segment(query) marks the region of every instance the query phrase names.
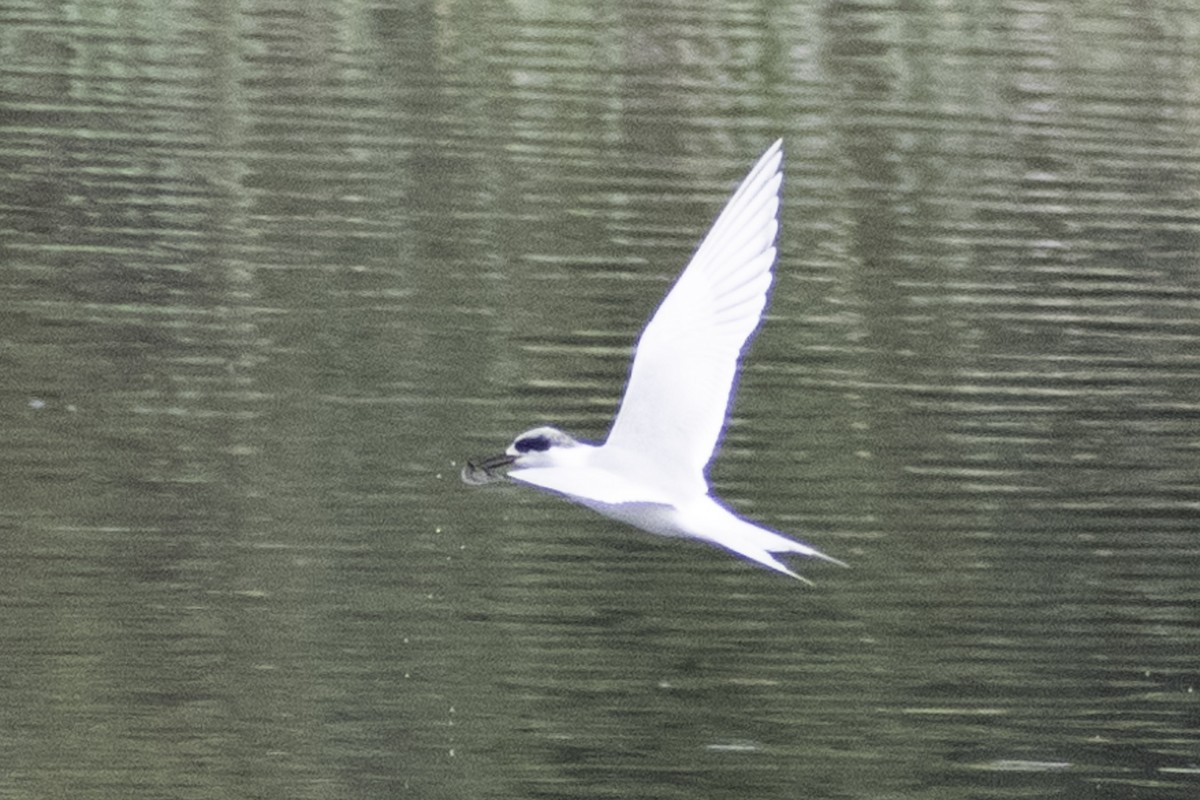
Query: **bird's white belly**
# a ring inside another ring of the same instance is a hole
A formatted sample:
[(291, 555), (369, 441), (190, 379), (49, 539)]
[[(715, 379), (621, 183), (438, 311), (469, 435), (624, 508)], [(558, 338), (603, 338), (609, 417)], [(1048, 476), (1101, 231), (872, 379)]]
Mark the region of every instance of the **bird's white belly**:
[(614, 504), (603, 503), (576, 497), (571, 499), (605, 516), (621, 521), (645, 531), (664, 536), (681, 537), (691, 535), (679, 525), (679, 511), (673, 506), (664, 504), (635, 502)]

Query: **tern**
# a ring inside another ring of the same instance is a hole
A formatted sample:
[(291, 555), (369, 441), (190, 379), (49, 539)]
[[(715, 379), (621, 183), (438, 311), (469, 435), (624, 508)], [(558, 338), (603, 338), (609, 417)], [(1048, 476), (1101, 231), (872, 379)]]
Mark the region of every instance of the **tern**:
[(843, 561), (740, 517), (712, 496), (705, 471), (715, 453), (734, 394), (740, 357), (762, 317), (772, 279), (782, 180), (782, 139), (767, 149), (735, 192), (642, 333), (636, 346), (625, 393), (605, 441), (601, 445), (581, 441), (551, 426), (536, 427), (518, 435), (503, 455), (466, 462), (461, 477), (468, 484), (484, 484), (506, 477), (565, 497), (602, 514), (655, 534), (702, 540), (806, 583), (811, 583), (774, 556), (783, 553), (814, 557), (846, 567)]

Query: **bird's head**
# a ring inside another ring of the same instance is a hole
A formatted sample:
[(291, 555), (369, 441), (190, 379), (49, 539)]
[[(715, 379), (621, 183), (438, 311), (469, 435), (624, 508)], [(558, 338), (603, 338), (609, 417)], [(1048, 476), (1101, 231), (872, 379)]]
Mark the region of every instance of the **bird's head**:
[(467, 461), (462, 471), (462, 479), (468, 484), (482, 484), (499, 480), (503, 469), (509, 467), (527, 469), (545, 467), (565, 466), (573, 461), (572, 457), (578, 453), (577, 448), (586, 447), (564, 432), (549, 426), (541, 426), (527, 431), (517, 436), (502, 455)]
[(513, 464), (519, 467), (528, 468), (557, 465), (567, 449), (579, 447), (580, 443), (569, 435), (553, 427), (543, 426), (525, 432), (516, 437), (510, 446), (506, 449), (505, 456), (511, 458)]

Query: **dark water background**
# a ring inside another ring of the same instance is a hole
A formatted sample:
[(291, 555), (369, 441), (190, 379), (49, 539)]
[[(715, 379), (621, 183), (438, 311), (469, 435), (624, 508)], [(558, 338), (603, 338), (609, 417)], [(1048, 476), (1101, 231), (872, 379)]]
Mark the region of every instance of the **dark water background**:
[[(264, 3), (0, 2), (0, 798), (1047, 798), (1187, 798), (1200, 796), (1200, 14), (1196, 3), (569, 2)], [(769, 315), (751, 351), (714, 483), (738, 510), (852, 563), (852, 569), (792, 562), (818, 584), (810, 589), (697, 544), (653, 539), (547, 496), (509, 486), (472, 491), (456, 477), (463, 457), (492, 451), (544, 421), (599, 439), (616, 405), (632, 341), (735, 183), (776, 136), (787, 146), (781, 256)]]

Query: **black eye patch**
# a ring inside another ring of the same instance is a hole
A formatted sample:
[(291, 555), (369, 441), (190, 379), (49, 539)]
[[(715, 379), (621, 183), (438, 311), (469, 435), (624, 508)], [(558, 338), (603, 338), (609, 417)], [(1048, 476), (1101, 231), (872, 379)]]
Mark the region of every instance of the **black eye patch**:
[(533, 451), (539, 452), (548, 450), (551, 446), (550, 440), (547, 436), (541, 435), (521, 439), (514, 444), (515, 449), (520, 453), (527, 453)]

